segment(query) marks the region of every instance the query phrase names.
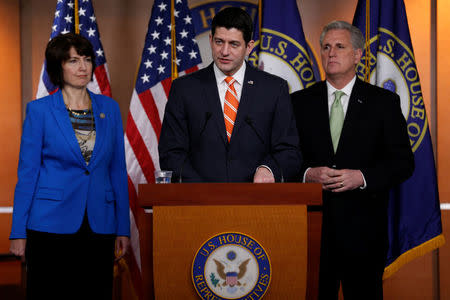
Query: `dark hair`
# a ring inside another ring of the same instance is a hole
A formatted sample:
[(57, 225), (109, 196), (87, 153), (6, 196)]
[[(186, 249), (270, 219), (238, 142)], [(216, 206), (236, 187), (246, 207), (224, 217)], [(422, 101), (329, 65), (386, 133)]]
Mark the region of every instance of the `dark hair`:
[(218, 12), (214, 17), (212, 21), (211, 28), (212, 36), (214, 36), (217, 27), (224, 27), (227, 29), (235, 28), (242, 32), (245, 42), (247, 45), (252, 38), (253, 27), (253, 23), (251, 18), (249, 14), (240, 8), (236, 7), (228, 7)]
[(95, 53), (91, 44), (88, 39), (80, 35), (72, 33), (68, 33), (64, 34), (61, 34), (51, 39), (47, 45), (45, 53), (46, 63), (46, 69), (52, 83), (60, 88), (63, 88), (65, 83), (64, 80), (62, 67), (62, 63), (66, 62), (70, 57), (70, 49), (73, 47), (76, 51), (78, 55), (83, 56), (90, 57), (92, 62), (92, 77), (95, 67)]

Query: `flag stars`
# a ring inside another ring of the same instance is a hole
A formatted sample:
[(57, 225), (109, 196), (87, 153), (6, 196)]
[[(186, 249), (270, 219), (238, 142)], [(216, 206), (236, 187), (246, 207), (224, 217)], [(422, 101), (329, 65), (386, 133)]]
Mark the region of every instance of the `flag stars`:
[(167, 4), (161, 3), (161, 4), (157, 6), (160, 8), (160, 12), (165, 11), (167, 6)]
[(164, 51), (160, 54), (162, 60), (167, 59), (168, 59), (168, 53)]
[(193, 24), (191, 22), (192, 18), (189, 16), (187, 16), (184, 18), (185, 24)]
[(66, 20), (66, 23), (72, 23), (72, 18), (68, 13), (66, 17), (63, 18)]
[(172, 29), (172, 25), (170, 24), (168, 25), (167, 26), (168, 30), (171, 31)]
[(153, 37), (153, 40), (158, 39), (159, 39), (159, 37), (160, 33), (155, 30), (152, 34), (151, 32), (151, 36)]
[(78, 27), (81, 32), (83, 24), (81, 22), (78, 26)]
[(176, 0), (176, 4), (178, 4), (182, 3), (182, 0)]
[(148, 59), (144, 62), (146, 69), (151, 68), (152, 68), (152, 61), (151, 61)]
[(147, 74), (143, 74), (145, 75), (141, 76), (142, 81), (143, 85), (145, 82), (149, 82), (149, 78), (150, 78)]
[(165, 67), (161, 65), (158, 65), (160, 66), (156, 69), (158, 70), (159, 74), (161, 74), (165, 72)]
[(68, 7), (70, 7), (72, 10), (74, 7), (74, 3), (73, 2), (69, 2), (67, 3)]
[(96, 51), (97, 57), (103, 57), (104, 56), (103, 53), (104, 53), (102, 49), (100, 48)]
[(96, 30), (92, 28), (88, 28), (90, 29), (88, 30), (87, 31), (89, 37), (94, 36), (95, 36), (95, 34)]
[(80, 8), (79, 11), (79, 16), (85, 16), (86, 10), (87, 9)]
[(56, 18), (60, 17), (60, 11), (58, 10), (55, 11), (55, 16)]
[(91, 22), (95, 22), (96, 21), (96, 17), (93, 15), (89, 17), (91, 21)]
[(158, 18), (155, 19), (155, 21), (158, 26), (162, 24), (163, 22), (163, 20), (159, 15)]
[(171, 38), (168, 37), (165, 39), (164, 40), (166, 46), (171, 44)]
[(155, 47), (152, 45), (149, 46), (151, 47), (147, 48), (149, 52), (149, 54), (156, 53), (156, 47)]
[(180, 44), (181, 45), (177, 45), (176, 47), (179, 52), (183, 52), (184, 46)]
[(174, 11), (174, 16), (178, 18), (179, 16), (179, 11), (175, 10)]
[(179, 66), (181, 61), (181, 59), (177, 58), (173, 60), (176, 64), (177, 65)]
[(197, 58), (197, 54), (198, 54), (196, 51), (192, 50), (192, 51), (188, 53), (190, 57), (190, 59), (192, 59)]
[(181, 38), (187, 38), (188, 36), (188, 30), (187, 32), (184, 28), (183, 31), (179, 32), (179, 33), (181, 36)]
[(58, 25), (56, 24), (52, 26), (52, 32), (58, 31), (57, 30)]
[(194, 38), (192, 38), (192, 42), (195, 44), (197, 44), (197, 40)]
[(68, 31), (65, 27), (63, 31), (61, 31), (62, 34), (66, 34), (70, 32), (71, 31)]

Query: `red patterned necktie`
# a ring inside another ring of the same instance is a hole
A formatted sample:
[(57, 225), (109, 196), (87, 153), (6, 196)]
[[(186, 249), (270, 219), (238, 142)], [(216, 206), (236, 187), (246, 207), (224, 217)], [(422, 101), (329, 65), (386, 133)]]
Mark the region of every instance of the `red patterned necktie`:
[(227, 84), (227, 90), (225, 95), (224, 108), (224, 113), (225, 125), (227, 134), (228, 142), (230, 142), (231, 136), (233, 129), (239, 103), (234, 85), (235, 79), (229, 75), (225, 80)]

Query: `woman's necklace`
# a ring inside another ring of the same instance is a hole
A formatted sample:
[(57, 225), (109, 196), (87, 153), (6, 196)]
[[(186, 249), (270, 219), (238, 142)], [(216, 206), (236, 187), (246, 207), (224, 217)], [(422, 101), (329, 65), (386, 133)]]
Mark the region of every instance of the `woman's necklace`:
[(69, 113), (76, 116), (80, 116), (83, 115), (83, 116), (90, 112), (90, 108), (89, 108), (86, 110), (79, 110), (78, 112), (74, 110), (72, 110), (67, 104), (66, 107), (69, 111)]
[(79, 130), (75, 130), (76, 136), (84, 142), (86, 142), (91, 138), (94, 131), (94, 117), (92, 109), (92, 101), (88, 95), (89, 99), (89, 106), (87, 110), (81, 110), (77, 111), (73, 110), (66, 104), (66, 107), (69, 112), (69, 113), (73, 118), (78, 119), (75, 117), (85, 116), (89, 113), (91, 113), (89, 134), (84, 134)]
[(91, 111), (92, 105), (92, 100), (90, 98), (89, 94), (87, 94), (89, 105), (87, 110), (78, 110), (78, 112), (70, 108), (68, 104), (64, 103), (68, 111), (69, 109), (70, 114), (77, 116), (85, 115)]
[[(82, 130), (75, 130), (76, 134), (76, 136), (84, 142), (86, 142), (91, 139), (92, 136), (95, 131), (94, 130), (94, 119), (93, 114), (91, 111), (90, 126), (89, 132), (88, 134), (84, 134), (80, 131)], [(83, 115), (85, 115), (90, 111), (84, 112), (83, 111)]]

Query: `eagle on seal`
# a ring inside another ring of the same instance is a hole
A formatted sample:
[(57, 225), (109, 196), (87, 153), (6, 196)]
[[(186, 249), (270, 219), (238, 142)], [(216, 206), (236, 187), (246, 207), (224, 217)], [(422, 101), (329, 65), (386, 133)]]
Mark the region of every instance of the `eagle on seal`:
[(231, 288), (232, 287), (236, 285), (240, 286), (241, 284), (239, 281), (245, 274), (247, 270), (247, 266), (250, 260), (250, 258), (241, 263), (239, 266), (239, 272), (232, 271), (226, 272), (225, 271), (225, 265), (219, 261), (215, 259), (213, 259), (217, 267), (217, 272), (221, 278), (226, 281), (221, 285), (223, 286), (227, 286), (228, 284)]

